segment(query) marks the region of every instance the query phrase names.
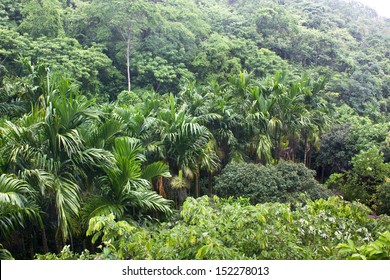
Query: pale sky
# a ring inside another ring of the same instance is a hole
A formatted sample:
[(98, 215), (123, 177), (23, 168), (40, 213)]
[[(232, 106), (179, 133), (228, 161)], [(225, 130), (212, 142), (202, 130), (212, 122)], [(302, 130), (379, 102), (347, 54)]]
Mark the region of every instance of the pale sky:
[(382, 16), (389, 18), (390, 18), (390, 0), (357, 0), (357, 1), (362, 3), (369, 7), (374, 8), (379, 15)]

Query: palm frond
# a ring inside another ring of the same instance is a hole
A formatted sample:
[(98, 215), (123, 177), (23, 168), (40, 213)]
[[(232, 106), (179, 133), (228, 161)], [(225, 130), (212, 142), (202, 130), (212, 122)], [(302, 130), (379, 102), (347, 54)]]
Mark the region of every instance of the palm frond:
[(19, 207), (23, 206), (26, 201), (26, 197), (24, 196), (31, 194), (33, 191), (31, 187), (24, 181), (8, 175), (2, 174), (0, 177), (0, 203), (8, 203)]
[(14, 260), (13, 256), (12, 255), (9, 251), (4, 248), (2, 244), (0, 244), (0, 260)]
[(161, 212), (167, 214), (172, 214), (171, 204), (172, 202), (162, 197), (155, 192), (150, 190), (144, 189), (140, 189), (136, 190), (132, 189), (126, 195), (126, 200), (129, 206), (134, 207), (138, 207), (144, 210), (151, 210)]
[(58, 147), (60, 151), (65, 151), (70, 158), (72, 154), (80, 151), (81, 150), (82, 142), (77, 130), (73, 129), (72, 129), (70, 130), (69, 130), (63, 134), (58, 133), (56, 136), (57, 138)]
[(57, 211), (58, 215), (58, 224), (57, 235), (60, 235), (65, 241), (70, 237), (72, 229), (71, 228), (73, 222), (79, 215), (80, 204), (79, 191), (79, 187), (72, 181), (65, 178), (57, 177), (54, 181), (55, 198)]
[(268, 135), (260, 135), (259, 137), (259, 141), (257, 150), (257, 154), (260, 160), (262, 160), (266, 163), (270, 163), (272, 160), (272, 154), (271, 150), (272, 148), (272, 144), (271, 140)]
[(79, 165), (86, 165), (90, 167), (96, 167), (100, 166), (106, 169), (115, 169), (115, 158), (113, 154), (107, 150), (95, 148), (91, 148), (81, 151), (77, 152), (79, 153), (74, 154), (72, 158), (75, 163)]
[(35, 189), (38, 189), (40, 194), (44, 196), (47, 191), (53, 184), (54, 177), (52, 173), (45, 171), (47, 170), (37, 169), (22, 169), (18, 174), (19, 177), (22, 178), (28, 182), (32, 187), (33, 185)]
[(125, 194), (130, 192), (135, 189), (150, 189), (151, 185), (150, 181), (147, 180), (142, 178), (133, 178), (135, 179), (128, 180), (128, 182), (124, 185), (122, 187), (122, 194)]
[(155, 162), (153, 163), (148, 165), (142, 169), (142, 173), (141, 176), (142, 178), (147, 180), (150, 181), (155, 178), (160, 176), (168, 178), (172, 176), (171, 175), (169, 171), (169, 166), (166, 164), (162, 162)]
[(121, 121), (114, 119), (110, 119), (105, 122), (101, 124), (92, 126), (92, 124), (87, 125), (82, 132), (83, 138), (87, 147), (102, 148), (100, 149), (110, 147), (114, 140), (114, 137), (120, 134), (124, 129), (124, 125)]
[(113, 201), (107, 198), (99, 196), (93, 196), (87, 200), (85, 204), (82, 208), (80, 213), (85, 225), (92, 217), (105, 215), (112, 214), (116, 217), (119, 218), (123, 217), (125, 212), (125, 205), (118, 202)]
[(32, 199), (26, 196), (22, 199), (23, 203), (22, 204), (18, 204), (7, 202), (0, 201), (0, 238), (7, 237), (13, 231), (24, 227), (26, 220), (27, 219), (38, 226), (42, 227), (42, 221), (40, 215), (40, 210), (39, 208)]
[(113, 152), (115, 156), (118, 161), (122, 159), (144, 161), (145, 159), (144, 155), (142, 154), (143, 148), (142, 148), (140, 140), (135, 138), (127, 137), (120, 137), (115, 139), (114, 148), (113, 147)]

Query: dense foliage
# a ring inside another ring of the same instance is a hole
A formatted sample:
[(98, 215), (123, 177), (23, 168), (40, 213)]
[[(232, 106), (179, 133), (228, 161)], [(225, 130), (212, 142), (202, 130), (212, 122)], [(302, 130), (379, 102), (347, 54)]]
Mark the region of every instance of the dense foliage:
[(347, 171), (343, 174), (337, 173), (333, 173), (327, 183), (332, 188), (337, 188), (341, 190), (348, 200), (358, 200), (370, 206), (381, 214), (383, 213), (390, 214), (388, 206), (389, 189), (388, 186), (387, 177), (390, 172), (390, 163), (383, 163), (383, 156), (378, 149), (378, 148), (374, 147), (366, 151), (364, 151), (353, 157), (351, 162), (352, 166), (352, 170)]
[[(282, 1), (248, 0), (229, 1), (225, 0), (198, 1), (190, 0), (170, 0), (156, 1), (136, 0), (130, 1), (120, 0), (114, 5), (102, 0), (41, 1), (33, 0), (1, 0), (0, 11), (2, 20), (0, 24), (2, 73), (21, 74), (13, 59), (19, 55), (29, 56), (35, 61), (59, 62), (61, 67), (80, 79), (86, 90), (102, 94), (108, 93), (112, 99), (123, 90), (128, 88), (127, 77), (133, 88), (150, 86), (159, 91), (177, 91), (181, 81), (195, 78), (200, 81), (223, 80), (230, 74), (244, 70), (253, 71), (257, 77), (281, 71), (300, 73), (303, 69), (328, 76), (330, 80), (327, 87), (328, 91), (337, 93), (339, 97), (329, 97), (336, 102), (343, 101), (360, 112), (388, 111), (389, 92), (389, 22), (377, 16), (375, 11), (356, 2), (336, 0), (286, 0)], [(111, 59), (113, 67), (109, 66)]]
[[(371, 259), (390, 259), (388, 248), (389, 218), (384, 216), (376, 220), (368, 217), (369, 209), (360, 203), (349, 203), (335, 197), (328, 200), (306, 201), (304, 205), (298, 204), (295, 211), (291, 211), (288, 204), (271, 203), (251, 205), (248, 199), (230, 199), (226, 200), (216, 197), (210, 198), (205, 196), (197, 199), (188, 198), (184, 204), (178, 221), (162, 224), (158, 227), (146, 228), (123, 221), (116, 222), (113, 215), (91, 218), (87, 234), (92, 235), (92, 240), (101, 243), (101, 252), (89, 258), (120, 259), (343, 259), (347, 252), (345, 243), (354, 244), (354, 250), (365, 254), (370, 251), (371, 242), (378, 237), (379, 242), (383, 242), (381, 253), (369, 254)], [(53, 255), (49, 254), (44, 256), (40, 255), (38, 259), (52, 259)], [(381, 235), (371, 235), (372, 231), (385, 232)], [(69, 256), (63, 252), (59, 259), (65, 259)], [(72, 256), (82, 258), (91, 253), (85, 252), (80, 256)]]
[(216, 179), (216, 183), (214, 189), (216, 194), (222, 197), (227, 197), (231, 196), (240, 197), (248, 197), (253, 204), (269, 202), (295, 202), (300, 199), (301, 194), (305, 193), (313, 200), (330, 196), (330, 192), (324, 187), (319, 184), (314, 178), (315, 172), (307, 168), (302, 164), (298, 164), (282, 161), (275, 165), (258, 165), (250, 163), (231, 163), (227, 165)]
[[(390, 99), (389, 20), (377, 16), (374, 11), (356, 2), (337, 0), (158, 0), (117, 0), (114, 5), (106, 0), (0, 0), (0, 258), (33, 258), (37, 252), (40, 258), (60, 259), (129, 258), (183, 259), (248, 258), (282, 259), (387, 258), (388, 238), (387, 215), (375, 220), (367, 217), (390, 213), (389, 165), (390, 155), (389, 113)], [(211, 198), (215, 192), (222, 197), (237, 197), (228, 199)], [(349, 201), (330, 196), (330, 191)]]

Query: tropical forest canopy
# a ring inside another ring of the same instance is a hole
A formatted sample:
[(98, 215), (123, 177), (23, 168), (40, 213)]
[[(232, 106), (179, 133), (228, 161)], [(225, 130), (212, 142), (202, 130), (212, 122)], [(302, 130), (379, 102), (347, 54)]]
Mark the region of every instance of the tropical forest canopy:
[(0, 0), (0, 258), (83, 259), (339, 259), (351, 258), (390, 259), (390, 121), (390, 20), (378, 16), (375, 11), (357, 2), (337, 0), (49, 0)]

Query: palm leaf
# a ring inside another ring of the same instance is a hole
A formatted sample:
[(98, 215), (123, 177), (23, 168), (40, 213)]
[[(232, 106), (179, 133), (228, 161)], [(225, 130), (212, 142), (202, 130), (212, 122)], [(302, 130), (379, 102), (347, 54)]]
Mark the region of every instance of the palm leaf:
[(144, 189), (140, 189), (136, 190), (132, 189), (126, 195), (126, 200), (129, 206), (141, 208), (143, 210), (149, 210), (158, 211), (167, 214), (171, 214), (172, 212), (171, 205), (171, 201), (164, 198), (159, 195), (155, 192), (150, 190)]
[(79, 152), (73, 155), (72, 159), (73, 159), (74, 163), (78, 164), (79, 165), (86, 165), (90, 167), (98, 167), (98, 166), (102, 167), (106, 169), (115, 169), (115, 159), (113, 154), (107, 150), (95, 148), (91, 148)]
[(8, 175), (2, 174), (0, 178), (0, 235), (7, 235), (14, 230), (24, 226), (26, 218), (40, 226), (43, 225), (39, 215), (39, 207), (33, 202), (32, 196), (34, 192), (32, 188), (24, 181)]
[(171, 177), (171, 174), (170, 174), (168, 165), (162, 162), (154, 162), (154, 163), (147, 165), (142, 171), (141, 177), (149, 181), (150, 181), (155, 178), (160, 176), (168, 178)]
[(85, 223), (89, 223), (88, 222), (92, 217), (105, 215), (112, 214), (116, 217), (119, 218), (123, 217), (125, 212), (125, 205), (121, 204), (120, 202), (116, 202), (104, 197), (97, 196), (93, 196), (87, 200), (81, 211), (81, 216), (84, 222)]
[(57, 137), (58, 147), (60, 151), (64, 150), (69, 157), (74, 153), (78, 152), (81, 150), (82, 142), (77, 130), (73, 129), (72, 129), (70, 130), (69, 130), (63, 134), (58, 133), (56, 136)]
[(25, 196), (33, 192), (30, 186), (26, 182), (11, 176), (4, 174), (0, 175), (0, 203), (8, 203), (19, 207), (23, 206), (26, 201), (26, 197)]
[(266, 163), (270, 163), (272, 160), (272, 154), (271, 150), (272, 148), (272, 144), (271, 140), (268, 135), (260, 135), (259, 137), (259, 141), (257, 150), (257, 154), (260, 160), (262, 160)]
[(58, 224), (57, 235), (61, 234), (61, 237), (65, 240), (69, 239), (72, 229), (72, 224), (74, 224), (74, 220), (78, 218), (79, 214), (80, 205), (79, 192), (79, 188), (74, 182), (70, 180), (65, 178), (57, 177), (54, 181), (54, 185), (56, 206), (58, 218)]
[(102, 148), (100, 149), (109, 147), (113, 143), (115, 136), (121, 133), (124, 129), (124, 125), (121, 121), (114, 119), (110, 119), (102, 124), (93, 126), (92, 124), (88, 124), (82, 131), (84, 141), (87, 147)]
[(0, 260), (14, 260), (13, 256), (12, 255), (9, 251), (4, 248), (2, 244), (0, 244)]

